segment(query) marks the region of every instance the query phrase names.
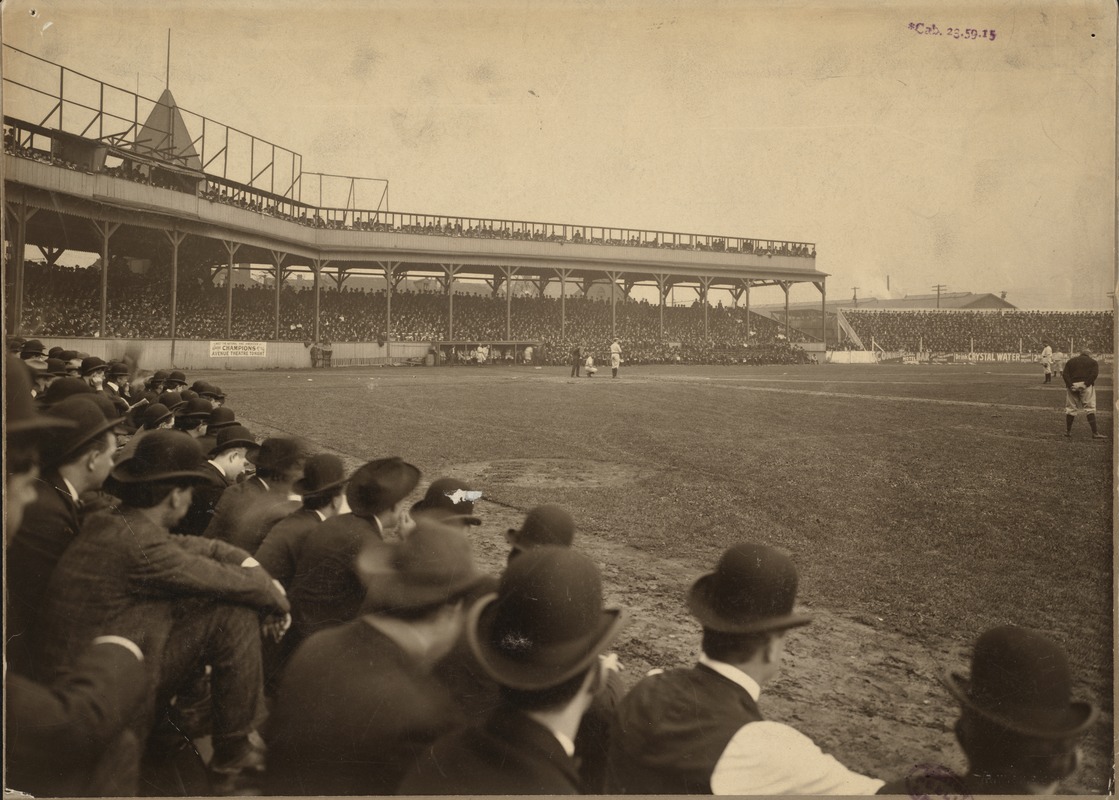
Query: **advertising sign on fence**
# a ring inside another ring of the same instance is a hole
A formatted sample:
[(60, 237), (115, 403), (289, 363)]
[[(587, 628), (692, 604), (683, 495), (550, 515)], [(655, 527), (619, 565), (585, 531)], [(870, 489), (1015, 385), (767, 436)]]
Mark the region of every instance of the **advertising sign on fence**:
[(232, 341), (210, 341), (210, 358), (239, 357), (252, 357), (261, 358), (267, 356), (267, 342)]

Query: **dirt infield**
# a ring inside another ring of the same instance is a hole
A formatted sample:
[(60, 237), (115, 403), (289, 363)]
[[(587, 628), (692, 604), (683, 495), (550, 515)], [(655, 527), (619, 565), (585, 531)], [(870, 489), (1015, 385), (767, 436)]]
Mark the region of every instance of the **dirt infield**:
[[(496, 572), (505, 562), (504, 534), (533, 505), (554, 501), (572, 510), (580, 526), (576, 544), (599, 562), (610, 601), (628, 607), (633, 621), (617, 646), (629, 682), (650, 668), (689, 664), (697, 653), (699, 629), (683, 607), (686, 589), (733, 540), (752, 539), (788, 548), (801, 570), (801, 599), (816, 616), (814, 625), (790, 633), (786, 670), (761, 696), (766, 715), (793, 724), (854, 769), (884, 778), (900, 776), (917, 762), (963, 767), (951, 730), (955, 709), (938, 678), (946, 669), (966, 669), (969, 644), (984, 627), (1009, 622), (1047, 630), (1068, 648), (1077, 676), (1076, 694), (1094, 699), (1105, 713), (1085, 743), (1085, 765), (1066, 791), (1105, 793), (1111, 768), (1112, 694), (1111, 442), (1091, 441), (1081, 421), (1071, 442), (1062, 436), (1063, 387), (1056, 392), (1014, 369), (821, 366), (798, 368), (627, 368), (620, 378), (569, 379), (564, 371), (497, 368), (344, 370), (200, 375), (222, 385), (231, 405), (256, 433), (294, 432), (342, 455), (351, 468), (372, 457), (401, 454), (424, 469), (424, 483), (443, 474), (462, 477), (484, 492), (475, 544), (480, 561)], [(1110, 381), (1100, 386), (1100, 407), (1111, 408)]]

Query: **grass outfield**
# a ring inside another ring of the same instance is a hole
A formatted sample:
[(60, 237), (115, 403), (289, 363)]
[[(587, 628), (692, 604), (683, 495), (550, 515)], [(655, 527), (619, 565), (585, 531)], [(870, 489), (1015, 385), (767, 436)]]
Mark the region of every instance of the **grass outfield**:
[[(190, 374), (220, 383), (236, 413), (258, 433), (289, 431), (348, 457), (351, 466), (374, 457), (401, 454), (422, 468), (426, 481), (443, 474), (466, 477), (485, 493), (484, 549), (496, 567), (504, 528), (531, 506), (551, 501), (571, 509), (580, 525), (579, 540), (602, 561), (611, 598), (660, 620), (637, 619), (618, 649), (636, 670), (688, 661), (696, 646), (696, 630), (682, 611), (681, 592), (733, 542), (749, 538), (789, 549), (801, 569), (801, 601), (824, 617), (791, 643), (792, 663), (773, 689), (776, 708), (851, 765), (888, 778), (932, 736), (946, 759), (951, 754), (951, 705), (935, 682), (935, 670), (966, 666), (966, 648), (985, 627), (1012, 622), (1048, 631), (1070, 650), (1079, 690), (1103, 707), (1104, 719), (1089, 743), (1086, 767), (1071, 789), (1101, 791), (1106, 789), (1112, 714), (1112, 685), (1111, 382), (1104, 378), (1096, 391), (1107, 441), (1093, 441), (1082, 419), (1070, 441), (1063, 436), (1063, 384), (1042, 385), (1039, 366), (1018, 364), (971, 366), (623, 367), (621, 378), (570, 379), (561, 368), (352, 369)], [(805, 713), (828, 687), (846, 710), (829, 715)], [(866, 727), (871, 716), (889, 723), (860, 744), (849, 726)], [(813, 639), (832, 629), (847, 637), (824, 651), (814, 651)], [(929, 729), (908, 744), (890, 740), (903, 724)], [(911, 711), (900, 712), (890, 694), (918, 691)], [(814, 664), (828, 680), (797, 676)]]

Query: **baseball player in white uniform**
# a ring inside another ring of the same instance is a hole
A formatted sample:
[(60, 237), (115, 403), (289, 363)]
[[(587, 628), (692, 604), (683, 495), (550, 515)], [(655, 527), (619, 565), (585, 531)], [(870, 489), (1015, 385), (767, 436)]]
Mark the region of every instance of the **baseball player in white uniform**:
[(612, 376), (613, 378), (617, 378), (621, 360), (621, 349), (619, 341), (616, 337), (610, 347), (610, 353)]
[(1044, 347), (1040, 355), (1040, 361), (1043, 366), (1044, 372), (1044, 384), (1051, 384), (1053, 372), (1053, 351), (1049, 342), (1043, 342)]

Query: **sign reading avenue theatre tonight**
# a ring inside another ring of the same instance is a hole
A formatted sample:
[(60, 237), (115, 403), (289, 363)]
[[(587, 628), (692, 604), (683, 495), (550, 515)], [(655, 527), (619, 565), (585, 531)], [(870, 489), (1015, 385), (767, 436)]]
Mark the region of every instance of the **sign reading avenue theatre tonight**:
[(210, 341), (210, 358), (235, 357), (266, 357), (267, 342), (227, 341)]

